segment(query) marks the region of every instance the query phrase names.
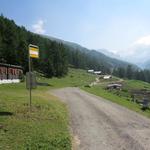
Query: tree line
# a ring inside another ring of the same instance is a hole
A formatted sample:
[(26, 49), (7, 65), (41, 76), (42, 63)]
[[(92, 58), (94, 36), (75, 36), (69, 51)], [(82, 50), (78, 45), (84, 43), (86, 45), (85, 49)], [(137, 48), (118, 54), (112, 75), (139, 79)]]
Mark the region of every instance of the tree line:
[(38, 35), (28, 31), (23, 27), (21, 27), (17, 26), (13, 20), (9, 20), (2, 15), (0, 17), (0, 62), (5, 63), (16, 65), (19, 65), (23, 67), (24, 72), (28, 72), (28, 46), (30, 43), (36, 45), (40, 46), (40, 58), (38, 59), (32, 59), (32, 62), (35, 70), (42, 72), (45, 75), (49, 77), (56, 76), (61, 76), (66, 74), (67, 72), (67, 65), (68, 67), (66, 49), (60, 42), (59, 44), (55, 42), (49, 40), (45, 38), (43, 38)]
[(117, 76), (117, 77), (130, 79), (141, 80), (147, 82), (149, 82), (150, 84), (150, 70), (144, 69), (145, 70), (137, 69), (133, 68), (132, 65), (127, 65), (129, 66), (122, 68), (124, 67), (119, 67), (114, 69), (113, 71), (113, 75)]
[(86, 69), (91, 68), (92, 68), (96, 70), (101, 70), (104, 72), (109, 72), (109, 66), (103, 63), (89, 54), (78, 49), (71, 48), (71, 47), (67, 45), (60, 42), (53, 41), (45, 37), (33, 33), (28, 31), (22, 26), (21, 27), (17, 26), (13, 20), (10, 20), (2, 15), (0, 17), (0, 61), (1, 63), (5, 63), (22, 66), (24, 70), (24, 73), (28, 71), (28, 45), (31, 44), (38, 45), (40, 49), (40, 58), (38, 59), (33, 59), (32, 61), (34, 68), (34, 70), (38, 71), (42, 73), (47, 77), (58, 76), (58, 77), (67, 74), (68, 70), (68, 66), (71, 65), (76, 68)]

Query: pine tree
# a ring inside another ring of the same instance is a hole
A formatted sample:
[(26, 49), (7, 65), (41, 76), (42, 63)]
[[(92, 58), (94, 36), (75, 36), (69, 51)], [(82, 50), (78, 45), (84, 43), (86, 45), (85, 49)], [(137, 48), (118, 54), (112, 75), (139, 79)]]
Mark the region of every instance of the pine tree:
[(130, 65), (128, 65), (126, 69), (126, 76), (128, 79), (132, 79), (133, 75), (132, 66)]
[(125, 76), (125, 69), (123, 67), (119, 67), (118, 70), (118, 75), (120, 78), (124, 78)]

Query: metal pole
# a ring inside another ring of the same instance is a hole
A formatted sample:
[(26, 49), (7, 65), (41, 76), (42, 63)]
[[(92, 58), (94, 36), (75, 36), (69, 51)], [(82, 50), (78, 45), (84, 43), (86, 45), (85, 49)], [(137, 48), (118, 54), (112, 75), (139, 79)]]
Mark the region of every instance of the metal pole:
[(31, 60), (30, 55), (30, 51), (29, 47), (30, 49), (30, 44), (28, 48), (29, 52), (29, 101), (30, 113), (31, 111), (31, 104), (32, 98), (31, 85)]

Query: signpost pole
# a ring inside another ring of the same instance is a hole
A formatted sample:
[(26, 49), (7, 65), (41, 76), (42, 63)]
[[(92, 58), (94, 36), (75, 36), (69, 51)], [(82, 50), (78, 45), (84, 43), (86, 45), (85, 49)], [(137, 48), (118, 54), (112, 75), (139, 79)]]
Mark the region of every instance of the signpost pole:
[[(29, 105), (30, 109), (30, 113), (31, 111), (31, 104), (32, 98), (31, 85), (31, 64), (30, 51), (29, 52), (29, 103), (30, 107)], [(29, 47), (30, 49), (30, 44)]]
[(29, 59), (28, 57), (29, 61), (29, 79), (28, 77), (29, 81), (29, 85), (28, 83), (29, 87), (29, 103), (30, 107), (29, 105), (30, 109), (30, 113), (31, 112), (32, 102), (32, 88), (34, 87), (33, 84), (33, 77), (32, 70), (31, 65), (32, 67), (31, 60), (33, 58), (39, 58), (39, 47), (35, 45), (29, 44), (28, 48), (29, 52)]

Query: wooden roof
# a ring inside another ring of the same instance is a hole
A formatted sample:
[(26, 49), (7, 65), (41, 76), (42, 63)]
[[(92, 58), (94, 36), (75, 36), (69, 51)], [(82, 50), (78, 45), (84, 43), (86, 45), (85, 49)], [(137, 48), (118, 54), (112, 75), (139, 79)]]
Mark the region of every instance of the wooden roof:
[(0, 63), (0, 68), (1, 66), (6, 67), (10, 67), (14, 68), (23, 69), (21, 66), (8, 64), (4, 63)]

